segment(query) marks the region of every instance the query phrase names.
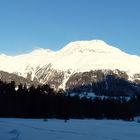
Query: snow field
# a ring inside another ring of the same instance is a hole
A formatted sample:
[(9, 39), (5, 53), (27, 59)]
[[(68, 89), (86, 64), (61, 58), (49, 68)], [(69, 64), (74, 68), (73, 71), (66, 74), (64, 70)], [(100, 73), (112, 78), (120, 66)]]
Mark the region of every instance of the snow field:
[(135, 122), (127, 122), (119, 120), (93, 120), (95, 119), (87, 120), (69, 120), (66, 122), (63, 120), (50, 119), (46, 121), (42, 119), (9, 119), (1, 118), (0, 121), (0, 140), (139, 140), (140, 138), (140, 124), (134, 121)]

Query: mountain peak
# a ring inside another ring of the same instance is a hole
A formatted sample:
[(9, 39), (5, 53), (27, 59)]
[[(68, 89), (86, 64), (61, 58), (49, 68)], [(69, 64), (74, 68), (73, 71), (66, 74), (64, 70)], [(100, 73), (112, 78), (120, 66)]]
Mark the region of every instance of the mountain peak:
[(113, 53), (122, 52), (119, 49), (112, 46), (108, 44), (102, 40), (92, 40), (88, 41), (78, 41), (72, 42), (67, 45), (62, 49), (61, 48), (61, 52), (68, 54), (79, 53), (84, 53), (88, 52), (88, 53), (90, 52), (91, 53), (95, 52), (93, 53)]
[(50, 53), (54, 52), (53, 51), (49, 49), (39, 48), (34, 50), (29, 54), (38, 55), (44, 55)]
[[(64, 87), (68, 79), (71, 75), (71, 74), (78, 73), (93, 71), (100, 70), (111, 70), (113, 71), (117, 69), (121, 71), (126, 71), (129, 75), (129, 77), (131, 80), (134, 74), (139, 74), (140, 70), (140, 67), (137, 66), (140, 64), (140, 57), (133, 56), (125, 53), (117, 48), (114, 47), (101, 40), (92, 40), (90, 41), (78, 41), (72, 42), (70, 43), (60, 50), (56, 52), (54, 52), (48, 49), (41, 49), (43, 48), (36, 49), (30, 53), (19, 55), (12, 57), (7, 57), (4, 55), (0, 55), (0, 70), (12, 73), (16, 73), (21, 76), (26, 77), (24, 78), (30, 77), (31, 80), (36, 79), (37, 79), (42, 83), (44, 83), (49, 80), (54, 80), (57, 84), (57, 80), (58, 80), (62, 82), (62, 87)], [(139, 75), (135, 75), (139, 78), (140, 80)]]

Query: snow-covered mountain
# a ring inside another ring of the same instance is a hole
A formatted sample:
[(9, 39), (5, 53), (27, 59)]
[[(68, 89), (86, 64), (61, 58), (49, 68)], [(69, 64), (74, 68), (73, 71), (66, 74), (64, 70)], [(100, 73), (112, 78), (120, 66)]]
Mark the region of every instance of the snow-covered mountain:
[[(35, 50), (30, 53), (14, 56), (9, 56), (3, 55), (5, 54), (0, 55), (0, 70), (19, 75), (29, 79), (38, 81), (42, 83), (47, 83), (56, 88), (67, 88), (70, 84), (74, 85), (74, 82), (77, 82), (82, 76), (82, 74), (86, 72), (91, 74), (91, 71), (95, 71), (89, 76), (87, 76), (90, 80), (92, 76), (92, 82), (97, 78), (97, 71), (101, 70), (103, 74), (107, 73), (111, 74), (111, 73), (119, 75), (121, 72), (121, 77), (125, 73), (128, 80), (135, 81), (139, 82), (140, 78), (140, 56), (130, 55), (122, 51), (121, 50), (110, 45), (101, 40), (92, 40), (90, 41), (78, 41), (70, 43), (60, 50), (55, 52), (51, 50), (47, 49), (39, 49)], [(79, 75), (75, 81), (69, 80), (74, 78), (72, 77)]]

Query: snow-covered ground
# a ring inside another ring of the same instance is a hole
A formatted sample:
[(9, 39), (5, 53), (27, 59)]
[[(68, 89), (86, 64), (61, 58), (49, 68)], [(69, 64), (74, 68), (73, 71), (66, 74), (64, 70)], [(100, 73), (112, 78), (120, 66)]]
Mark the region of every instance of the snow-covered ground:
[(66, 122), (63, 120), (57, 120), (53, 119), (51, 120), (43, 121), (43, 119), (5, 119), (1, 118), (0, 121), (0, 140), (139, 140), (140, 138), (140, 123), (135, 122), (128, 122), (117, 120), (116, 121), (112, 120), (70, 120)]

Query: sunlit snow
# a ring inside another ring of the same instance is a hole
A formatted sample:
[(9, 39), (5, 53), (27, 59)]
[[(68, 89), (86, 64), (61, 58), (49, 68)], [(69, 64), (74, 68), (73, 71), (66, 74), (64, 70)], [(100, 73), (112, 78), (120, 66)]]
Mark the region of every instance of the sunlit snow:
[[(32, 79), (36, 76), (36, 72), (43, 67), (48, 67), (49, 65), (49, 68), (57, 70), (67, 72), (65, 71), (70, 71), (69, 77), (70, 75), (74, 73), (79, 72), (83, 72), (93, 70), (100, 70), (98, 69), (107, 70), (114, 70), (118, 69), (122, 71), (125, 71), (130, 76), (129, 78), (130, 80), (133, 75), (133, 74), (138, 73), (140, 72), (140, 67), (137, 66), (140, 64), (140, 57), (132, 55), (130, 55), (124, 52), (119, 49), (107, 44), (103, 41), (99, 40), (93, 40), (89, 41), (80, 41), (72, 42), (70, 43), (60, 50), (55, 52), (48, 49), (38, 49), (26, 54), (14, 56), (9, 56), (3, 55), (5, 54), (0, 55), (0, 70), (1, 70), (12, 73), (17, 73), (25, 78), (29, 72), (30, 73), (32, 78)], [(69, 78), (67, 77), (62, 84), (62, 87), (64, 87), (67, 79)]]

